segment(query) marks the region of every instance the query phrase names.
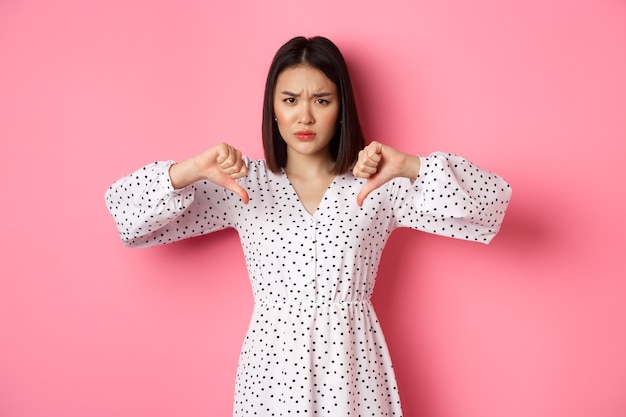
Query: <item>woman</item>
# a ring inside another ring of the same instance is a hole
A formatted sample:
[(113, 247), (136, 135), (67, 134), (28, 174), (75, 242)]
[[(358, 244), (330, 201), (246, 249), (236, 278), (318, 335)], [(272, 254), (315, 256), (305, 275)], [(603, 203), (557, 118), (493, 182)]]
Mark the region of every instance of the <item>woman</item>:
[(256, 304), (241, 352), (236, 379), (234, 415), (272, 416), (402, 416), (399, 396), (388, 350), (370, 300), (383, 247), (394, 228), (405, 227), (451, 237), (488, 243), (498, 231), (512, 191), (504, 180), (455, 155), (435, 153), (427, 157), (406, 154), (376, 141), (365, 146), (346, 65), (338, 48), (328, 39), (297, 37), (280, 47), (270, 67), (265, 91), (262, 130), (265, 160), (250, 160), (228, 144), (220, 144), (182, 162), (156, 162), (115, 182), (106, 193), (106, 200), (124, 244), (135, 248), (162, 244), (231, 227), (239, 232)]

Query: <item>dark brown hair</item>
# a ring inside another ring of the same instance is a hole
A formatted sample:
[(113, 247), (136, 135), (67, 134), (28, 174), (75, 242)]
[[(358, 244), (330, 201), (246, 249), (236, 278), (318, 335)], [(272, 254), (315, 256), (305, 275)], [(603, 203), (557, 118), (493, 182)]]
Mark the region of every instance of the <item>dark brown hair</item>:
[(287, 164), (287, 147), (278, 130), (277, 125), (274, 120), (274, 98), (276, 83), (279, 75), (286, 69), (299, 65), (308, 65), (321, 71), (336, 85), (340, 99), (340, 110), (335, 134), (330, 143), (331, 156), (335, 162), (333, 171), (338, 174), (346, 172), (356, 160), (359, 152), (365, 145), (364, 138), (358, 116), (352, 87), (346, 62), (336, 45), (326, 38), (317, 36), (310, 38), (296, 37), (288, 41), (277, 51), (269, 70), (265, 87), (262, 123), (262, 135), (265, 158), (269, 169), (276, 173)]

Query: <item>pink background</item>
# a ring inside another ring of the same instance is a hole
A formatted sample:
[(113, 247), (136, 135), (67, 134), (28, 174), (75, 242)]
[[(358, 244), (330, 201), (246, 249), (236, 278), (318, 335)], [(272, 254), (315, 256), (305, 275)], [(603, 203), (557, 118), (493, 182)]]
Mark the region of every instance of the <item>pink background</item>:
[(626, 132), (626, 2), (622, 0), (531, 0), (507, 2), (497, 0), (309, 1), (84, 1), (2, 0), (0, 4), (0, 174), (3, 181), (0, 298), (0, 417), (136, 416), (226, 416), (231, 414), (236, 361), (253, 304), (237, 234), (228, 231), (160, 248), (134, 251), (121, 246), (103, 200), (104, 190), (118, 177), (156, 159), (183, 159), (225, 140), (254, 157), (261, 157), (260, 118), (264, 77), (275, 50), (292, 36), (322, 34), (334, 40), (344, 52), (353, 75), (366, 135), (409, 152), (427, 154), (438, 149), (457, 153), (507, 178), (515, 193), (501, 233), (489, 247), (404, 230), (392, 237), (384, 258), (374, 301), (395, 362), (406, 417), (620, 417), (626, 415), (626, 302), (624, 163)]

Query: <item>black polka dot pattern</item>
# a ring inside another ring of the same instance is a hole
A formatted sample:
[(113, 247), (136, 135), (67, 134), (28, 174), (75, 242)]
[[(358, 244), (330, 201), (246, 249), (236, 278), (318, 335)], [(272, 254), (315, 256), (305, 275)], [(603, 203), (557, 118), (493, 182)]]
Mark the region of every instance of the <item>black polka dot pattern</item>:
[(503, 179), (455, 155), (436, 153), (421, 159), (422, 167), (418, 179), (413, 184), (407, 179), (396, 179), (371, 193), (361, 208), (356, 205), (356, 197), (364, 182), (348, 173), (337, 177), (329, 187), (317, 211), (311, 215), (304, 209), (285, 174), (269, 172), (263, 161), (245, 159), (250, 173), (238, 181), (249, 192), (250, 202), (245, 206), (234, 193), (202, 181), (181, 190), (173, 190), (167, 174), (171, 161), (151, 164), (119, 180), (107, 190), (106, 201), (124, 244), (135, 247), (158, 245), (231, 227), (239, 232), (255, 300), (253, 314), (241, 352), (236, 379), (234, 416), (402, 416), (402, 411), (393, 369), (383, 334), (370, 301), (382, 252), (390, 233), (400, 226), (450, 237), (488, 243), (498, 231), (512, 191)]

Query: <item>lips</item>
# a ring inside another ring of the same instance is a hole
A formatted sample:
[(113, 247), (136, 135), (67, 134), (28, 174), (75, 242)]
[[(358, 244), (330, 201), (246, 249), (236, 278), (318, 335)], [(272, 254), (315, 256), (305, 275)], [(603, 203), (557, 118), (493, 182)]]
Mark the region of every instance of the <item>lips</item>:
[(316, 135), (317, 134), (311, 131), (298, 131), (294, 134), (297, 139), (304, 141), (313, 140), (315, 137)]

